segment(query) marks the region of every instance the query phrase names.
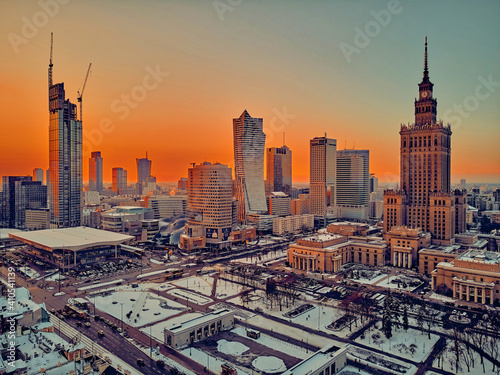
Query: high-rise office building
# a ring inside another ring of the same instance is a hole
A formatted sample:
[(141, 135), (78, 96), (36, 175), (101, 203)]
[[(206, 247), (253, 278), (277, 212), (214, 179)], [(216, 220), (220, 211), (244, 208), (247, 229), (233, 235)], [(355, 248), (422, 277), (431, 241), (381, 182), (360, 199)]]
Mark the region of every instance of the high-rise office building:
[(89, 191), (96, 191), (101, 192), (103, 189), (103, 160), (101, 156), (101, 151), (93, 151), (89, 160)]
[(39, 168), (35, 168), (33, 171), (33, 181), (40, 181), (43, 185), (43, 178), (44, 173), (43, 169)]
[(213, 164), (206, 162), (188, 169), (188, 190), (186, 214), (187, 219), (186, 232), (181, 239), (181, 243), (186, 249), (190, 249), (190, 238), (197, 237), (195, 234), (200, 234), (205, 237), (206, 245), (212, 247), (223, 247), (229, 243), (229, 237), (232, 227), (232, 170), (228, 166), (221, 164)]
[(415, 124), (401, 125), (400, 135), (401, 139), (400, 159), (401, 164), (400, 177), (400, 191), (385, 191), (384, 196), (384, 229), (386, 233), (396, 226), (407, 226), (411, 228), (420, 228), (426, 232), (431, 232), (433, 243), (446, 245), (454, 243), (454, 233), (465, 231), (465, 200), (463, 191), (450, 192), (451, 130), (450, 125), (444, 125), (442, 121), (436, 122), (437, 108), (437, 102), (433, 95), (433, 84), (429, 81), (427, 54), (427, 38), (425, 44), (424, 72), (422, 81), (419, 85), (419, 98), (415, 100)]
[(50, 206), (51, 226), (58, 227), (71, 227), (81, 225), (82, 205), (82, 122), (77, 119), (77, 106), (65, 98), (64, 83), (52, 84), (52, 55), (49, 66), (49, 159), (50, 181)]
[(47, 186), (43, 185), (41, 181), (15, 181), (15, 211), (14, 228), (26, 229), (26, 211), (46, 208), (47, 198)]
[(338, 208), (338, 216), (347, 219), (355, 219), (364, 220), (368, 218), (369, 212), (369, 195), (370, 185), (369, 162), (369, 150), (338, 150), (336, 162), (337, 163), (336, 174), (337, 188), (336, 201)]
[(336, 203), (336, 156), (337, 152), (335, 139), (331, 139), (326, 137), (317, 137), (310, 140), (310, 190), (309, 213), (319, 216), (323, 216), (327, 214), (330, 207), (334, 207)]
[(138, 158), (136, 159), (137, 167), (138, 183), (142, 186), (144, 186), (147, 181), (147, 177), (151, 176), (151, 171), (152, 161), (148, 159), (147, 152), (145, 158)]
[(123, 190), (127, 188), (127, 171), (120, 167), (114, 167), (116, 168), (112, 168), (112, 190), (119, 195), (121, 194)]
[(245, 109), (240, 117), (233, 119), (234, 151), (235, 165), (236, 193), (236, 197), (239, 203), (238, 213), (240, 222), (246, 222), (246, 215), (251, 214), (262, 214), (267, 212), (264, 181), (264, 163), (265, 135), (263, 131), (263, 118), (252, 118)]
[(3, 176), (2, 181), (2, 189), (3, 199), (2, 212), (0, 212), (0, 226), (8, 228), (16, 228), (16, 202), (19, 198), (16, 199), (16, 192), (19, 192), (16, 188), (16, 183), (21, 182), (32, 182), (32, 176)]
[(266, 192), (268, 196), (272, 192), (282, 192), (290, 196), (292, 192), (292, 151), (285, 145), (279, 148), (275, 147), (267, 148), (266, 151)]
[(378, 179), (372, 172), (370, 175), (370, 188), (369, 192), (371, 193), (379, 191), (378, 190)]

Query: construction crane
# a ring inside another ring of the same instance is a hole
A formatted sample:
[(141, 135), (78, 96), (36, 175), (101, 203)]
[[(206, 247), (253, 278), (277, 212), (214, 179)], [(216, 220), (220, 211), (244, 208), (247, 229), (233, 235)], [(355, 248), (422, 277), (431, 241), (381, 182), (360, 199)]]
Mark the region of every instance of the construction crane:
[(48, 75), (48, 82), (49, 88), (51, 87), (53, 82), (52, 77), (52, 69), (53, 65), (52, 61), (53, 49), (53, 34), (51, 31), (51, 38), (50, 53), (50, 57)]
[(92, 63), (90, 63), (88, 69), (83, 85), (81, 92), (77, 91), (77, 100), (80, 104), (79, 119), (80, 122), (82, 122), (82, 100), (84, 91), (86, 84), (90, 71)]

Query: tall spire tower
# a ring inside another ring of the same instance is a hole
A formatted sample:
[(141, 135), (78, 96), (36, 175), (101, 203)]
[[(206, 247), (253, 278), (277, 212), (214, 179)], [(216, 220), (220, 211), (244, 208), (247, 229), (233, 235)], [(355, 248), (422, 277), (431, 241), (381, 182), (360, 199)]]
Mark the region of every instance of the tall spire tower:
[(433, 96), (433, 83), (429, 79), (428, 63), (427, 40), (426, 36), (425, 41), (424, 66), (423, 77), (422, 81), (419, 85), (419, 98), (415, 100), (415, 124), (418, 125), (433, 124), (436, 122), (437, 110), (437, 100)]
[(455, 233), (462, 233), (465, 229), (465, 209), (466, 195), (458, 191), (452, 192), (450, 184), (451, 176), (451, 129), (449, 124), (445, 125), (442, 121), (436, 122), (437, 102), (432, 95), (433, 85), (429, 79), (427, 43), (426, 37), (425, 45), (423, 80), (419, 85), (419, 99), (415, 101), (415, 124), (401, 125), (400, 134), (400, 190), (394, 191), (385, 191), (384, 196), (384, 229), (387, 234), (392, 228), (404, 226), (430, 233), (434, 244), (447, 246), (454, 243)]

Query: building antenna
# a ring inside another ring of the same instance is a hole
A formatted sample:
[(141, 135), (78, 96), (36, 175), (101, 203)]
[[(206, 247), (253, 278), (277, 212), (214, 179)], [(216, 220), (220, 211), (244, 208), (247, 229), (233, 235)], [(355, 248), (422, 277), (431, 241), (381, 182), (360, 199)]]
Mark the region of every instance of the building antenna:
[(52, 74), (53, 62), (52, 64), (53, 48), (53, 34), (51, 31), (51, 37), (50, 52), (50, 56), (48, 74), (48, 82), (49, 88), (51, 87), (53, 83)]
[(283, 146), (285, 146), (285, 132), (283, 132)]
[(345, 139), (345, 143), (344, 150), (348, 149), (347, 148), (346, 145), (346, 141)]
[(192, 167), (193, 169), (196, 165), (196, 163), (189, 163), (193, 166)]

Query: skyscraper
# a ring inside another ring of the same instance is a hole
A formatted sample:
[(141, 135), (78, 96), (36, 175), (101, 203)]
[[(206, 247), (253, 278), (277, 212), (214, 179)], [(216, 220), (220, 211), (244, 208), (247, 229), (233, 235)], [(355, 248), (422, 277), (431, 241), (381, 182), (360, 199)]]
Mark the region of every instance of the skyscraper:
[(50, 208), (51, 226), (60, 227), (71, 227), (81, 225), (82, 210), (81, 205), (82, 175), (82, 122), (77, 119), (77, 106), (65, 98), (64, 83), (52, 84), (52, 54), (49, 66), (49, 159), (50, 181)]
[(310, 140), (310, 195), (309, 210), (312, 215), (325, 216), (328, 212), (328, 207), (333, 207), (336, 203), (336, 156), (337, 152), (336, 147), (336, 140), (328, 138), (326, 137), (317, 137)]
[(267, 194), (279, 191), (291, 196), (292, 182), (292, 151), (285, 145), (278, 148), (276, 147), (266, 148), (266, 176)]
[(368, 218), (370, 182), (369, 165), (369, 150), (337, 150), (337, 199), (336, 201), (339, 208), (339, 217), (349, 219), (356, 219), (363, 220)]
[(451, 192), (450, 187), (451, 141), (451, 129), (449, 124), (444, 125), (442, 121), (436, 122), (437, 108), (437, 102), (433, 95), (433, 85), (429, 79), (426, 37), (425, 46), (424, 69), (422, 81), (419, 85), (419, 98), (415, 100), (415, 124), (401, 125), (400, 178), (400, 191), (385, 191), (384, 196), (384, 229), (387, 233), (394, 226), (407, 226), (413, 228), (420, 228), (426, 232), (430, 232), (434, 243), (447, 245), (454, 242), (454, 233), (465, 231), (465, 209), (463, 191)]
[(152, 161), (148, 159), (147, 152), (146, 154), (146, 158), (138, 158), (136, 159), (137, 167), (138, 183), (142, 186), (147, 182), (147, 178), (151, 175), (151, 171)]
[(235, 165), (236, 194), (239, 204), (239, 220), (246, 223), (246, 215), (251, 214), (262, 214), (267, 212), (267, 207), (265, 195), (264, 178), (264, 161), (265, 135), (263, 131), (263, 118), (252, 118), (245, 109), (240, 117), (233, 119), (234, 151)]
[(122, 194), (122, 190), (126, 188), (127, 188), (127, 171), (120, 167), (114, 167), (116, 168), (112, 168), (112, 190), (118, 194), (118, 195)]
[(101, 192), (103, 188), (103, 160), (101, 156), (101, 151), (93, 151), (89, 160), (89, 190)]
[(187, 237), (193, 237), (192, 234), (201, 231), (194, 228), (202, 226), (201, 233), (206, 239), (206, 245), (212, 247), (222, 247), (229, 244), (229, 237), (232, 226), (232, 170), (228, 166), (221, 164), (213, 164), (206, 162), (188, 169), (188, 192), (186, 214), (187, 218), (186, 235), (181, 242), (189, 241)]
[(18, 191), (16, 188), (16, 183), (21, 182), (32, 182), (32, 176), (3, 176), (2, 181), (3, 179), (2, 193), (4, 197), (4, 202), (2, 211), (0, 214), (0, 226), (8, 228), (16, 228), (16, 203), (20, 198), (15, 196)]
[(14, 228), (25, 229), (26, 210), (31, 210), (35, 209), (46, 208), (47, 198), (47, 186), (43, 185), (41, 181), (15, 181), (15, 211)]
[(39, 168), (35, 168), (33, 171), (33, 181), (39, 181), (43, 183), (43, 176), (44, 172), (43, 169)]

